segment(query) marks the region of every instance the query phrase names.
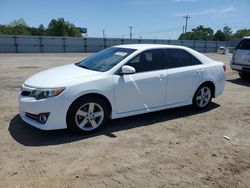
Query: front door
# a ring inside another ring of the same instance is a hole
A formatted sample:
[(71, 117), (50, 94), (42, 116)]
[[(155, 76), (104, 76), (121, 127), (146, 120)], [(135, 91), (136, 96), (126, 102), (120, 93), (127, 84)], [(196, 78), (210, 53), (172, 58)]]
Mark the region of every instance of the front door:
[(166, 76), (166, 70), (164, 70), (164, 62), (163, 53), (161, 49), (157, 49), (153, 50), (150, 50), (143, 52), (128, 63), (126, 65), (132, 66), (136, 69), (136, 73), (128, 75), (113, 75), (114, 85), (114, 91), (116, 107), (116, 112), (119, 113), (129, 112), (143, 110), (149, 110), (150, 108), (162, 106), (165, 104), (166, 90), (167, 77)]

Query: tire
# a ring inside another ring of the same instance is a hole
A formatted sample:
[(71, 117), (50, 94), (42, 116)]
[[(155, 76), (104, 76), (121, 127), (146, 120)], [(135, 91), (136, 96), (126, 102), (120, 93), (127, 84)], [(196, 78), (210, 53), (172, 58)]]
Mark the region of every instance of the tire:
[(207, 85), (209, 84), (203, 84), (205, 85), (201, 85), (197, 90), (193, 98), (193, 107), (196, 109), (200, 110), (204, 109), (208, 106), (210, 105), (212, 98), (212, 90), (211, 86)]
[(70, 107), (67, 114), (67, 118), (66, 119), (68, 128), (70, 128), (73, 132), (78, 133), (84, 133), (86, 134), (95, 132), (100, 129), (103, 125), (105, 125), (109, 117), (109, 112), (105, 102), (99, 98), (97, 97), (85, 96), (87, 97), (82, 97), (76, 100)]
[(248, 74), (244, 72), (239, 72), (239, 77), (242, 79), (248, 79), (250, 77), (249, 74)]

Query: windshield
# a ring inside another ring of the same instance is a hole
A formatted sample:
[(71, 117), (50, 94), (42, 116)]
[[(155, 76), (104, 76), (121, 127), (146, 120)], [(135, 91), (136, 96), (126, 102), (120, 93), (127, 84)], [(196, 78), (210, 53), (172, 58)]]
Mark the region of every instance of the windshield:
[(241, 41), (237, 48), (237, 49), (246, 50), (250, 50), (250, 39), (245, 39)]
[(134, 49), (122, 48), (112, 47), (107, 49), (106, 49), (86, 59), (81, 62), (77, 63), (76, 65), (81, 67), (84, 68), (96, 71), (104, 72), (109, 70), (119, 63), (135, 51)]

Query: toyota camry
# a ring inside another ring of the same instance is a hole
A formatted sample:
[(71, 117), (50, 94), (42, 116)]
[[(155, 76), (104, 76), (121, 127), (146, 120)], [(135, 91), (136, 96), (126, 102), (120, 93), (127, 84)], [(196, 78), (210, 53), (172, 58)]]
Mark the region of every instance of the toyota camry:
[(223, 93), (225, 81), (225, 67), (223, 63), (212, 60), (196, 51), (186, 47), (179, 46), (148, 44), (135, 44), (133, 45), (121, 45), (112, 47), (99, 52), (77, 63), (62, 66), (37, 73), (26, 80), (22, 86), (19, 98), (19, 105), (20, 115), (23, 120), (34, 127), (44, 130), (64, 129), (69, 128), (76, 132), (87, 133), (92, 132), (97, 130), (107, 123), (107, 119), (114, 119), (171, 108), (188, 105), (192, 105), (197, 109), (205, 109), (211, 102), (212, 98), (219, 96)]

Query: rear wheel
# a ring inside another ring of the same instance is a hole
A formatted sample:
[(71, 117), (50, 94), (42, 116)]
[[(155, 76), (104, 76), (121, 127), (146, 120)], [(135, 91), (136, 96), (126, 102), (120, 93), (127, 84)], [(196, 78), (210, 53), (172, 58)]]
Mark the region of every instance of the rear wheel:
[(107, 122), (109, 113), (105, 103), (104, 101), (98, 98), (94, 97), (84, 97), (75, 101), (71, 106), (68, 112), (67, 117), (67, 124), (69, 128), (75, 132), (86, 133), (91, 133), (96, 131), (102, 127)]
[(193, 98), (193, 106), (197, 109), (203, 109), (207, 107), (211, 102), (212, 98), (212, 90), (210, 86), (208, 85), (203, 85), (199, 87), (196, 92)]
[(239, 72), (239, 77), (242, 79), (248, 79), (250, 77), (250, 73), (248, 74), (245, 72)]

